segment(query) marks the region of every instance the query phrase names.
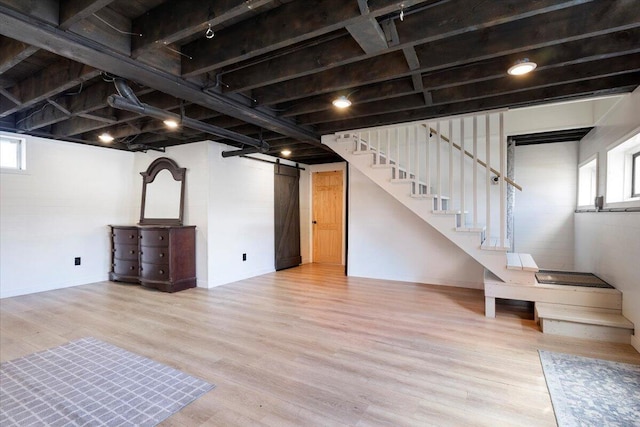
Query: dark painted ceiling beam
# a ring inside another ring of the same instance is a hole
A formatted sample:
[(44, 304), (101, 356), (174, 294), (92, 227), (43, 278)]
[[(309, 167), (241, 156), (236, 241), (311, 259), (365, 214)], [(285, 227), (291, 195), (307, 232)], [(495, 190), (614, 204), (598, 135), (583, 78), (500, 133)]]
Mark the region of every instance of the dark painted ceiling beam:
[[(495, 2), (483, 3), (479, 8), (469, 8), (468, 0), (456, 0), (441, 3), (423, 11), (407, 16), (404, 21), (397, 23), (402, 27), (403, 35), (395, 47), (399, 48), (432, 42), (456, 35), (462, 34), (499, 24), (516, 21), (524, 18), (538, 15), (584, 3), (585, 1), (567, 1), (549, 0), (530, 2), (519, 2), (516, 8), (509, 2)], [(355, 41), (336, 40), (313, 48), (297, 51), (286, 56), (271, 59), (261, 64), (224, 74), (224, 80), (230, 87), (224, 91), (242, 91), (253, 88), (277, 83), (285, 80), (318, 72), (328, 68), (364, 60), (371, 56), (357, 50)]]
[(35, 53), (39, 49), (37, 48), (4, 36), (0, 36), (0, 74), (5, 72)]
[(310, 130), (302, 128), (288, 121), (276, 117), (270, 112), (250, 106), (238, 99), (234, 99), (215, 93), (204, 93), (198, 85), (162, 71), (140, 63), (92, 41), (68, 32), (63, 32), (54, 27), (43, 23), (36, 19), (0, 5), (0, 32), (10, 34), (17, 39), (30, 44), (65, 55), (71, 56), (76, 60), (130, 80), (143, 82), (148, 86), (185, 100), (202, 105), (220, 112), (301, 140), (315, 142), (320, 145), (318, 136)]
[[(416, 93), (411, 78), (401, 78), (403, 79), (391, 80), (371, 85), (357, 87), (352, 89), (349, 98), (353, 101), (356, 106), (360, 103), (373, 101)], [(324, 94), (304, 100), (294, 101), (277, 106), (282, 116), (287, 117), (316, 112), (334, 108), (330, 101), (343, 93), (336, 92), (329, 94)]]
[[(206, 30), (211, 26), (215, 31), (217, 26), (252, 13), (263, 6), (274, 2), (274, 0), (183, 0), (163, 3), (133, 21), (133, 32), (142, 33), (144, 36), (132, 39), (132, 53), (135, 58), (145, 50), (150, 49), (156, 49), (160, 46), (174, 43), (198, 33), (202, 33), (203, 39)], [(212, 39), (209, 43), (216, 43), (218, 39)]]
[(59, 22), (60, 22), (59, 26), (63, 29), (67, 29), (77, 22), (87, 18), (113, 2), (115, 0), (60, 0)]
[(23, 108), (33, 105), (59, 93), (62, 91), (70, 89), (85, 81), (89, 80), (99, 75), (99, 71), (94, 68), (67, 59), (63, 59), (8, 89), (12, 96), (21, 101), (21, 105), (12, 108), (0, 110), (0, 116), (5, 116), (13, 113)]
[(411, 73), (402, 51), (394, 51), (389, 53), (370, 58), (360, 62), (339, 67), (315, 74), (290, 80), (277, 84), (254, 89), (251, 95), (262, 105), (271, 105), (287, 101), (350, 88), (356, 86), (377, 82), (400, 76), (407, 76)]
[[(629, 92), (637, 87), (640, 77), (640, 73), (636, 72), (631, 75), (622, 75), (555, 86), (518, 92), (487, 98), (447, 104), (372, 116), (341, 120), (323, 124), (316, 126), (319, 132), (323, 133), (355, 129), (421, 120), (506, 107), (514, 108), (524, 106), (536, 105), (549, 102), (581, 98), (589, 96), (598, 96)], [(635, 84), (628, 83), (635, 80)]]
[[(627, 76), (628, 81), (622, 85), (640, 84), (634, 71), (640, 71), (640, 54), (632, 54), (611, 59), (610, 61), (598, 61), (588, 62), (572, 66), (570, 72), (561, 67), (538, 70), (530, 75), (515, 78), (507, 75), (500, 78), (448, 87), (443, 89), (431, 90), (434, 105), (440, 105), (473, 100), (481, 98), (492, 97), (523, 91), (528, 91), (569, 84), (582, 81), (596, 80), (621, 74)], [(416, 95), (406, 96), (352, 106), (347, 113), (339, 112), (331, 109), (321, 112), (298, 116), (298, 120), (305, 124), (314, 124), (342, 120), (347, 116), (351, 118), (377, 115), (398, 111), (421, 108), (420, 98)]]
[(223, 70), (219, 75), (224, 85), (223, 92), (233, 92), (244, 91), (267, 84), (273, 84), (297, 77), (305, 76), (316, 70), (320, 71), (348, 63), (353, 62), (354, 58), (361, 58), (363, 54), (362, 47), (348, 34), (337, 32), (334, 37), (328, 37), (323, 43), (303, 44), (300, 49), (284, 55), (275, 56), (264, 61), (256, 60), (254, 64), (228, 71)]
[[(540, 76), (561, 81), (584, 78), (591, 74), (605, 75), (634, 67), (638, 60), (634, 53), (640, 53), (640, 28), (619, 33), (608, 34), (590, 39), (590, 43), (577, 41), (555, 46), (551, 46), (527, 52), (529, 57), (543, 57), (555, 65), (539, 67), (529, 81), (541, 81)], [(506, 77), (505, 71), (515, 60), (511, 54), (507, 56), (455, 68), (433, 72), (422, 75), (423, 85), (428, 91)], [(394, 98), (416, 93), (409, 79), (399, 80), (360, 87), (350, 96), (355, 105), (349, 110), (365, 112), (361, 108), (361, 104), (379, 100), (389, 100), (389, 107), (394, 104)], [(342, 116), (347, 115), (350, 111), (337, 112), (329, 102), (337, 94), (333, 92), (332, 96), (322, 95), (306, 100), (279, 105), (283, 115), (300, 115), (323, 111), (328, 115)], [(523, 79), (507, 78), (505, 87), (522, 81)], [(313, 119), (301, 117), (300, 123), (313, 123)], [(447, 102), (446, 97), (439, 95), (440, 103)], [(612, 60), (611, 65), (608, 61), (598, 62), (608, 58)], [(581, 66), (582, 63), (594, 63)], [(433, 101), (434, 93), (430, 93)], [(556, 71), (550, 73), (550, 68)], [(369, 114), (380, 113), (376, 111)]]
[[(386, 14), (399, 8), (397, 1), (389, 0), (378, 0), (368, 15), (361, 15), (357, 2), (340, 0), (305, 0), (286, 3), (253, 19), (244, 21), (217, 34), (215, 43), (200, 39), (183, 46), (183, 53), (193, 57), (192, 61), (183, 61), (183, 76), (192, 76), (204, 73), (278, 49), (338, 30), (355, 23)], [(403, 2), (406, 7), (425, 2), (416, 0), (407, 0)]]
[[(640, 22), (637, 18), (637, 11), (633, 2), (626, 0), (618, 0), (609, 2), (598, 2), (555, 11), (547, 15), (536, 15), (518, 22), (510, 22), (487, 29), (465, 33), (461, 35), (421, 45), (415, 48), (421, 67), (421, 73), (522, 52), (580, 39), (585, 39), (619, 31), (640, 28)], [(378, 57), (346, 65), (305, 77), (296, 78), (279, 84), (258, 88), (253, 91), (253, 96), (263, 105), (270, 105), (298, 98), (310, 96), (388, 79), (392, 75), (408, 76), (410, 72), (407, 66), (404, 72), (396, 69), (391, 73), (380, 59), (387, 57), (391, 63), (393, 52)], [(462, 56), (460, 52), (469, 52)]]

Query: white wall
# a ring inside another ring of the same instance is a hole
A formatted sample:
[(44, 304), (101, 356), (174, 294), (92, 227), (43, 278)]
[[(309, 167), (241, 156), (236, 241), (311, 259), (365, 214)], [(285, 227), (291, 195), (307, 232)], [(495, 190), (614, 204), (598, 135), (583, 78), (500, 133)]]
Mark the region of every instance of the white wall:
[(160, 157), (167, 157), (173, 160), (181, 167), (186, 168), (185, 208), (183, 221), (185, 225), (196, 225), (196, 268), (197, 286), (202, 287), (209, 287), (208, 263), (209, 183), (210, 170), (208, 161), (211, 142), (200, 142), (167, 148), (165, 152), (149, 151), (145, 153), (140, 152), (135, 154), (135, 161), (130, 179), (134, 186), (132, 197), (128, 202), (135, 209), (135, 216), (126, 224), (137, 224), (140, 219), (140, 211), (142, 188), (142, 177), (140, 173), (146, 170), (152, 161)]
[[(27, 171), (23, 173), (0, 173), (0, 298), (72, 286), (106, 280), (110, 269), (110, 246), (107, 224), (130, 223), (134, 211), (125, 201), (130, 200), (133, 193), (131, 175), (135, 156), (127, 152), (19, 135), (13, 135), (27, 139)], [(81, 257), (81, 266), (74, 266), (74, 257)]]
[(348, 275), (353, 276), (402, 281), (447, 285), (482, 289), (483, 267), (356, 169), (349, 168), (349, 234)]
[[(236, 148), (216, 143), (210, 143), (209, 165), (210, 169), (209, 185), (210, 189), (209, 230), (209, 286), (217, 286), (274, 271), (275, 253), (274, 244), (274, 165), (239, 157), (223, 158), (220, 152)], [(247, 253), (247, 261), (242, 261), (242, 253)]]
[(516, 252), (530, 253), (540, 268), (554, 270), (574, 270), (574, 212), (576, 204), (578, 142), (564, 142), (515, 147), (515, 181), (523, 187), (523, 191), (516, 191), (515, 196), (514, 223), (514, 248)]
[[(640, 270), (637, 263), (640, 258), (640, 212), (624, 213), (600, 213), (576, 213), (575, 218), (575, 262), (577, 270), (593, 272), (623, 292), (623, 314), (633, 322), (637, 332), (640, 328)], [(604, 194), (606, 186), (606, 150), (623, 139), (640, 126), (640, 87), (631, 94), (627, 95), (608, 112), (598, 124), (580, 143), (579, 162), (585, 161), (597, 153), (599, 160), (599, 177), (598, 182), (599, 194)], [(640, 334), (636, 333), (632, 340), (634, 347), (640, 352)]]

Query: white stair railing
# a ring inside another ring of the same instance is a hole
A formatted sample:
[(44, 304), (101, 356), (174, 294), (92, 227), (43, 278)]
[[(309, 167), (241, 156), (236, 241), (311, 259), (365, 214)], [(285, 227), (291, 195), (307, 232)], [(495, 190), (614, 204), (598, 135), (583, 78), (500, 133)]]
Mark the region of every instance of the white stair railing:
[[(506, 139), (504, 133), (504, 117), (502, 111), (438, 119), (337, 133), (338, 140), (352, 140), (356, 141), (354, 154), (373, 154), (373, 167), (391, 167), (391, 178), (393, 182), (410, 182), (408, 196), (432, 199), (433, 213), (457, 213), (456, 225), (460, 231), (479, 231), (488, 239), (482, 243), (485, 249), (503, 250), (509, 246), (506, 237), (506, 192), (508, 184), (522, 189), (506, 176)], [(497, 170), (491, 165), (500, 165)]]

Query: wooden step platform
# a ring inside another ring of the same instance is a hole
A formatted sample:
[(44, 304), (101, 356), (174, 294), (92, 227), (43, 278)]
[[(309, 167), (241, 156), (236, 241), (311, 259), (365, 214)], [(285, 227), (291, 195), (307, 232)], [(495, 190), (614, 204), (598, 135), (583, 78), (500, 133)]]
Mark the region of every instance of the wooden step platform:
[(596, 308), (621, 310), (622, 304), (622, 294), (617, 289), (590, 288), (576, 286), (554, 285), (541, 284), (535, 281), (535, 273), (524, 271), (520, 272), (532, 275), (534, 280), (531, 284), (523, 283), (506, 283), (489, 271), (485, 270), (484, 280), (485, 298), (485, 316), (490, 317), (495, 317), (495, 298), (527, 301), (539, 303), (554, 303)]
[(522, 253), (507, 253), (507, 269), (512, 270), (522, 270), (527, 271), (538, 272), (539, 269), (533, 258), (530, 254)]
[(585, 307), (581, 307), (572, 305), (536, 302), (535, 307), (536, 316), (544, 333), (603, 341), (629, 344), (634, 330), (634, 325), (620, 313), (620, 310)]

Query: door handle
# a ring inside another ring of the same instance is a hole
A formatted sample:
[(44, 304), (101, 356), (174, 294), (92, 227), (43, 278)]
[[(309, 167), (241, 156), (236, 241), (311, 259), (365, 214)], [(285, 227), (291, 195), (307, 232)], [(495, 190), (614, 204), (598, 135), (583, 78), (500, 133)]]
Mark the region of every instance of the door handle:
[(317, 224), (317, 221), (313, 220), (315, 221), (312, 221), (312, 224)]

